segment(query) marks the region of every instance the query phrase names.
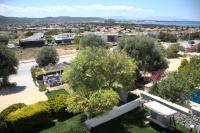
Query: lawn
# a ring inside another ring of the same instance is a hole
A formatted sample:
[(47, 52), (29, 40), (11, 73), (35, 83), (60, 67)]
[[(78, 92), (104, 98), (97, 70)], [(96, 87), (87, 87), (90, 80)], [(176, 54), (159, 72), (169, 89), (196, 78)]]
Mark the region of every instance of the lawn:
[[(146, 124), (144, 122), (146, 119), (144, 114), (146, 113), (146, 110), (138, 108), (139, 109), (134, 110), (123, 115), (119, 117), (101, 125), (91, 130), (91, 133), (158, 133), (162, 132), (169, 133), (189, 133), (189, 129), (187, 129), (183, 126), (177, 124), (177, 129), (165, 130), (154, 123)], [(45, 128), (38, 132), (40, 133), (88, 133), (88, 131), (83, 123), (83, 116), (81, 115), (77, 115), (67, 120), (55, 122), (55, 124), (49, 127)]]
[(60, 122), (59, 121), (55, 123), (55, 125), (51, 127), (44, 129), (38, 132), (39, 133), (89, 133), (88, 129), (85, 126), (82, 122), (82, 115), (79, 115), (75, 116), (67, 120)]
[(146, 112), (145, 110), (141, 109), (136, 109), (119, 117), (101, 125), (93, 129), (92, 128), (92, 133), (158, 133), (162, 132), (171, 133), (185, 133), (189, 132), (189, 129), (187, 129), (183, 126), (177, 124), (177, 130), (173, 129), (169, 130), (166, 130), (153, 123), (145, 124), (144, 122), (146, 118), (144, 117)]
[(60, 90), (49, 91), (51, 92), (46, 92), (47, 97), (54, 95), (61, 94), (63, 94), (68, 95), (69, 93), (64, 89), (58, 89)]

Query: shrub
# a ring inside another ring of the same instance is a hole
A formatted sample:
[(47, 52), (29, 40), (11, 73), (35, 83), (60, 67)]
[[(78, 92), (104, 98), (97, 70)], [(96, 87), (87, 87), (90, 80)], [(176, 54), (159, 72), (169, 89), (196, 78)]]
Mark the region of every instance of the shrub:
[(12, 112), (16, 111), (17, 110), (26, 106), (24, 103), (18, 103), (14, 104), (10, 106), (3, 110), (0, 114), (1, 117), (4, 118)]
[(2, 116), (0, 114), (0, 132), (3, 133), (7, 133), (8, 131), (7, 124)]
[(72, 113), (68, 113), (66, 110), (67, 106), (65, 102), (66, 102), (67, 96), (66, 94), (55, 94), (57, 95), (53, 95), (49, 96), (48, 103), (50, 107), (52, 112), (52, 116), (57, 118), (61, 118), (63, 119), (68, 118), (74, 115)]
[(36, 66), (32, 66), (31, 69), (31, 74), (34, 82), (36, 82), (36, 80), (42, 80), (43, 78), (44, 73), (45, 74), (40, 67)]
[(166, 50), (167, 58), (174, 58), (178, 57), (178, 52), (183, 48), (178, 44), (173, 44), (169, 46)]
[(43, 81), (38, 81), (39, 86), (39, 90), (40, 92), (44, 91), (48, 90), (47, 89)]
[(14, 104), (10, 106), (3, 110), (0, 114), (0, 133), (5, 133), (10, 132), (10, 131), (7, 124), (5, 120), (6, 116), (8, 116), (10, 113), (15, 111), (26, 106), (24, 103), (16, 103), (18, 104)]
[(14, 132), (23, 132), (25, 131), (34, 129), (36, 127), (42, 126), (50, 121), (50, 108), (47, 103), (48, 102), (39, 102), (37, 103), (32, 105), (19, 109), (16, 111), (11, 113), (7, 116), (5, 120), (9, 123)]

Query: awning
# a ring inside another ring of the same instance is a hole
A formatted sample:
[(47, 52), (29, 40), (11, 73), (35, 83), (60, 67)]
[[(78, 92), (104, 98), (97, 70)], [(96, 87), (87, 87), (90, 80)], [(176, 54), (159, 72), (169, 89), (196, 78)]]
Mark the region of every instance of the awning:
[(175, 114), (176, 113), (178, 112), (170, 108), (159, 103), (155, 101), (150, 101), (152, 102), (144, 103), (144, 105), (145, 107), (161, 115), (166, 116), (171, 116)]

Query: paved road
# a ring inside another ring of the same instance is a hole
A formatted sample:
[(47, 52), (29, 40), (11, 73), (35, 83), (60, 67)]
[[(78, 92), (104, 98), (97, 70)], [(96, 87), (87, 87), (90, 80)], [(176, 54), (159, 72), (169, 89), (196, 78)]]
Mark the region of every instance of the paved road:
[[(16, 82), (17, 84), (17, 86), (25, 86), (26, 88), (30, 88), (35, 87), (35, 86), (32, 79), (31, 75), (30, 70), (32, 66), (36, 65), (36, 62), (34, 60), (31, 60), (27, 61), (20, 62), (20, 65), (19, 63), (17, 74), (15, 75), (10, 76), (10, 81), (12, 82)], [(70, 60), (76, 55), (74, 54), (71, 55), (63, 56), (60, 57), (59, 63), (64, 62), (70, 62)]]

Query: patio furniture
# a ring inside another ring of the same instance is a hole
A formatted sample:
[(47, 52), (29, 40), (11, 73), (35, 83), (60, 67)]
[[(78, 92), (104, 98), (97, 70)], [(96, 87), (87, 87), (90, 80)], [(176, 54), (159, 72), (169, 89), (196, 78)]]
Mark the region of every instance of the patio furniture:
[(159, 103), (155, 101), (151, 101), (151, 102), (144, 103), (144, 106), (150, 110), (150, 114), (147, 118), (151, 121), (155, 123), (164, 128), (169, 128), (171, 126), (171, 122), (173, 122), (175, 126), (175, 121), (173, 116), (178, 112), (174, 110)]

